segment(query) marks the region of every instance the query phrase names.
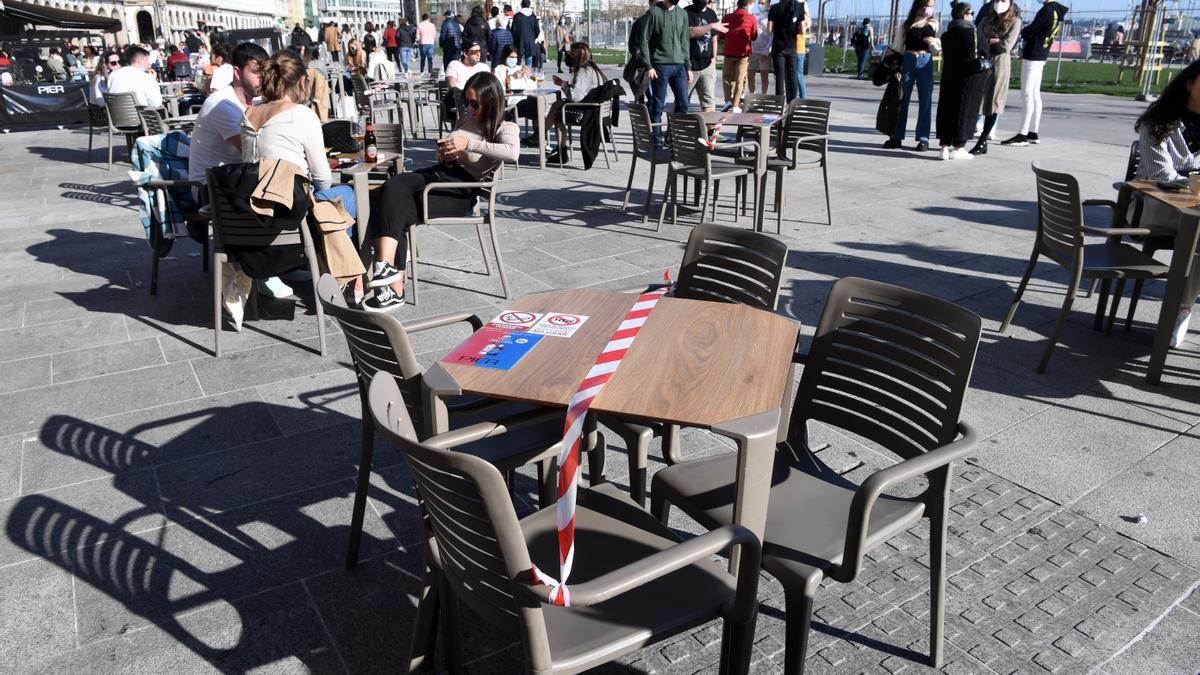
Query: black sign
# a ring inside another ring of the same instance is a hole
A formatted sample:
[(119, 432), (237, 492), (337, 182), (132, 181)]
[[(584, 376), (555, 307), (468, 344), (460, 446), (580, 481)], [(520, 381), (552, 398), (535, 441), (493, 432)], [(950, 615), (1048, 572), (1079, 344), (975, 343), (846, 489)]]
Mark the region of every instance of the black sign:
[(57, 124), (84, 123), (88, 122), (85, 93), (89, 84), (85, 82), (60, 82), (0, 87), (0, 124), (6, 126), (37, 124)]

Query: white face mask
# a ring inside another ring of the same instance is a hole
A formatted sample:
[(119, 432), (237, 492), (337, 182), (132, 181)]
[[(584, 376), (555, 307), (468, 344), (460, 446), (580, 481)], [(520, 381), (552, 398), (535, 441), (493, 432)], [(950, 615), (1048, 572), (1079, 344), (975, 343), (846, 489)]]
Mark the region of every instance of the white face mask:
[(1004, 14), (1009, 10), (1010, 6), (1010, 2), (994, 2), (994, 9), (997, 14)]
[(506, 66), (511, 69), (516, 67), (518, 62), (516, 58), (508, 58), (505, 63)]

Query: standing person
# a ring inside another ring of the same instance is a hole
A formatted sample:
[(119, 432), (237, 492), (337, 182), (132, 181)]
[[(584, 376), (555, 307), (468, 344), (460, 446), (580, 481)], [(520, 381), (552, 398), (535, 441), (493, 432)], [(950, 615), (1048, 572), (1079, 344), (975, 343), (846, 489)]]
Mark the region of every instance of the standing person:
[(507, 27), (507, 17), (502, 17), (500, 11), (500, 7), (496, 5), (493, 5), (490, 10), (490, 16), (488, 20), (488, 27), (489, 31), (494, 31), (502, 26)]
[(162, 108), (163, 104), (162, 93), (157, 81), (151, 71), (148, 51), (136, 45), (126, 48), (124, 60), (126, 65), (109, 74), (107, 80), (108, 93), (133, 93), (138, 105), (156, 109)]
[(715, 41), (712, 33), (724, 33), (727, 27), (718, 20), (718, 16), (708, 5), (708, 0), (692, 0), (692, 4), (686, 8), (689, 27), (689, 53), (692, 71), (691, 89), (697, 93), (702, 112), (715, 111), (716, 83)]
[(341, 47), (341, 36), (335, 22), (331, 21), (327, 26), (324, 38), (327, 52), (332, 63), (340, 61)]
[(1022, 51), (1021, 88), (1023, 104), (1023, 119), (1020, 131), (1014, 136), (1000, 143), (1004, 146), (1024, 146), (1039, 142), (1038, 132), (1042, 110), (1041, 88), (1043, 71), (1053, 42), (1058, 33), (1068, 8), (1053, 0), (1046, 0), (1032, 21), (1020, 32), (1023, 43)]
[(771, 54), (775, 78), (775, 96), (785, 96), (788, 103), (796, 98), (799, 82), (796, 71), (797, 59), (797, 39), (802, 33), (802, 24), (807, 18), (807, 10), (804, 3), (797, 0), (782, 0), (770, 8), (768, 15), (768, 29), (772, 37)]
[(446, 10), (444, 19), (439, 36), (439, 43), (443, 53), (443, 69), (448, 68), (451, 63), (457, 60), (460, 56), (462, 41), (462, 30), (452, 10)]
[(753, 0), (737, 0), (737, 10), (723, 17), (722, 22), (727, 28), (723, 41), (723, 51), (724, 61), (722, 73), (724, 95), (731, 110), (736, 113), (741, 112), (743, 92), (745, 88), (749, 63), (752, 52), (752, 43), (758, 38), (758, 25), (756, 19), (747, 9)]
[(919, 103), (915, 137), (917, 141), (916, 150), (922, 152), (928, 149), (931, 121), (933, 82), (934, 70), (931, 51), (936, 40), (937, 24), (933, 17), (935, 0), (914, 0), (906, 19), (901, 28), (904, 51), (902, 61), (903, 97), (899, 111), (896, 129), (891, 138), (883, 144), (885, 148), (896, 149), (901, 148), (906, 129), (909, 105), (911, 101), (914, 84), (917, 88)]
[(757, 25), (758, 37), (752, 43), (748, 71), (748, 91), (752, 94), (756, 93), (756, 74), (761, 80), (761, 93), (767, 95), (769, 88), (769, 76), (773, 69), (773, 63), (770, 52), (773, 39), (770, 31), (768, 18), (770, 6), (770, 0), (753, 0), (749, 11), (755, 18)]
[(394, 20), (388, 20), (382, 35), (383, 43), (385, 50), (386, 58), (393, 63), (399, 63), (397, 32), (396, 26)]
[(303, 28), (300, 23), (296, 23), (292, 32), (290, 40), (290, 45), (298, 54), (302, 56), (305, 50), (311, 46), (311, 40), (309, 35)]
[(976, 144), (971, 150), (971, 154), (986, 154), (988, 149), (988, 137), (995, 125), (998, 115), (1003, 112), (1009, 88), (1011, 69), (1010, 53), (1020, 35), (1021, 23), (1014, 3), (1009, 0), (994, 0), (991, 14), (979, 22), (980, 50), (986, 47), (993, 66), (986, 73), (982, 111), (985, 118), (983, 129)]
[(416, 28), (408, 23), (407, 19), (400, 17), (396, 31), (396, 39), (399, 58), (403, 72), (408, 73), (411, 69), (412, 54), (416, 43)]
[(367, 311), (385, 312), (404, 304), (408, 229), (427, 218), (466, 215), (474, 206), (478, 192), (470, 188), (433, 189), (428, 196), (429, 213), (422, 213), (424, 189), (431, 183), (458, 182), (476, 182), (506, 161), (517, 161), (520, 150), (518, 125), (504, 120), (505, 100), (501, 84), (491, 73), (483, 72), (472, 76), (464, 85), (464, 98), (467, 114), (460, 119), (449, 136), (438, 141), (438, 164), (391, 177), (377, 192), (379, 204), (371, 209), (370, 229), (374, 239), (375, 260), (369, 285), (376, 293), (362, 304)]
[(860, 27), (851, 37), (851, 45), (854, 49), (857, 60), (857, 79), (864, 79), (865, 75), (865, 66), (869, 61), (869, 56), (873, 47), (874, 41), (874, 35), (869, 18), (864, 18)]
[(537, 40), (540, 30), (539, 22), (530, 5), (530, 0), (521, 0), (520, 11), (515, 14), (510, 25), (514, 43), (517, 46), (519, 57), (525, 65), (533, 67), (535, 58), (540, 56)]
[(376, 33), (376, 28), (372, 22), (366, 22), (364, 26), (364, 34), (361, 40), (362, 47), (369, 59), (370, 55), (374, 53), (379, 45), (379, 39)]
[(427, 13), (422, 15), (420, 23), (416, 26), (416, 35), (419, 52), (419, 65), (418, 72), (426, 72), (432, 74), (434, 46), (437, 35), (437, 29)]
[[(642, 50), (642, 40), (649, 18), (649, 10), (646, 11), (631, 24), (627, 45), (628, 61), (623, 77), (628, 83), (637, 103), (644, 103), (646, 99), (646, 93), (650, 83), (647, 73), (649, 68)], [(649, 6), (653, 6), (659, 3), (659, 0), (649, 0)]]
[(463, 39), (468, 40), (482, 46), (485, 50), (489, 44), (487, 22), (483, 14), (483, 8), (479, 5), (475, 5), (472, 9), (469, 17), (463, 31)]
[(185, 45), (188, 56), (199, 53), (202, 43), (196, 32), (192, 30), (185, 31)]
[(565, 18), (560, 17), (555, 28), (555, 36), (557, 56), (557, 72), (561, 74), (563, 71), (563, 61), (570, 46), (571, 42), (571, 36), (566, 24)]
[(507, 47), (513, 46), (513, 51), (516, 51), (513, 45), (513, 37), (511, 32), (507, 26), (507, 19), (503, 17), (498, 17), (495, 28), (490, 31), (489, 46), (489, 51), (492, 56), (492, 67), (495, 68), (503, 63), (506, 57), (505, 54)]
[(797, 84), (797, 94), (800, 99), (807, 98), (807, 93), (805, 71), (805, 63), (807, 51), (807, 38), (810, 26), (810, 21), (806, 7), (804, 17), (800, 24), (797, 34), (796, 45), (795, 69)]
[[(659, 123), (666, 103), (667, 89), (671, 89), (676, 113), (688, 112), (688, 86), (692, 78), (688, 32), (688, 18), (686, 12), (678, 9), (678, 0), (663, 0), (660, 4), (651, 6), (647, 14), (647, 20), (641, 38), (641, 51), (647, 68), (646, 77), (650, 82), (652, 93), (648, 106), (652, 123)], [(656, 129), (656, 143), (663, 144), (661, 128)]]
[(964, 147), (972, 135), (982, 98), (984, 74), (976, 69), (980, 57), (976, 27), (972, 22), (973, 11), (968, 2), (955, 2), (952, 6), (951, 15), (953, 19), (942, 36), (942, 71), (936, 125), (942, 160), (974, 158)]

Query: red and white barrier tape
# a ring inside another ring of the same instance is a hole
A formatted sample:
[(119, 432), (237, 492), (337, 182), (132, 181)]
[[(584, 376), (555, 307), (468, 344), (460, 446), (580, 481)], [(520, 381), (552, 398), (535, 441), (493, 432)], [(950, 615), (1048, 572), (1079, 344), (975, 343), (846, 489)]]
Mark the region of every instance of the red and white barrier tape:
[(723, 114), (721, 118), (715, 123), (712, 130), (710, 139), (700, 138), (700, 142), (710, 150), (714, 149), (716, 143), (719, 137), (720, 130), (727, 119), (727, 115)]
[[(626, 315), (571, 398), (568, 406), (560, 455), (556, 509), (559, 548), (560, 580), (549, 577), (535, 566), (531, 569), (533, 584), (543, 584), (551, 587), (550, 600), (555, 605), (570, 606), (570, 595), (566, 580), (570, 575), (575, 552), (574, 535), (576, 500), (579, 477), (581, 442), (584, 420), (593, 401), (613, 375), (658, 301), (672, 289), (673, 284), (663, 288), (641, 294)], [(664, 272), (664, 279), (670, 283), (670, 275)]]

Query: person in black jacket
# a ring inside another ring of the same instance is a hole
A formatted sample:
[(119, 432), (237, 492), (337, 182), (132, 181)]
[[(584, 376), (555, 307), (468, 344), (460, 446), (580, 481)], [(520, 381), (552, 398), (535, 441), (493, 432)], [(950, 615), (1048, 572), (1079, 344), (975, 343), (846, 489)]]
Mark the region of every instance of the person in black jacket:
[(1052, 45), (1061, 28), (1062, 19), (1068, 11), (1067, 7), (1053, 0), (1046, 0), (1033, 19), (1021, 32), (1023, 43), (1021, 54), (1022, 58), (1021, 87), (1024, 115), (1020, 133), (1002, 142), (1004, 146), (1024, 146), (1039, 142), (1038, 132), (1042, 108), (1041, 88), (1043, 71)]
[(469, 17), (463, 29), (463, 36), (464, 40), (469, 40), (482, 46), (485, 50), (489, 44), (489, 32), (486, 19), (484, 18), (482, 5), (475, 5), (472, 9)]
[(952, 159), (971, 159), (974, 157), (963, 148), (973, 134), (974, 125), (982, 102), (983, 82), (983, 73), (975, 69), (980, 57), (976, 28), (971, 21), (973, 10), (968, 2), (954, 2), (952, 6), (951, 15), (953, 19), (941, 37), (943, 66), (936, 120), (936, 130), (943, 160)]
[(517, 46), (519, 57), (527, 67), (534, 67), (534, 59), (540, 57), (540, 50), (536, 41), (540, 31), (538, 19), (531, 9), (530, 0), (521, 0), (521, 9), (513, 16), (510, 28), (513, 36), (514, 44)]

